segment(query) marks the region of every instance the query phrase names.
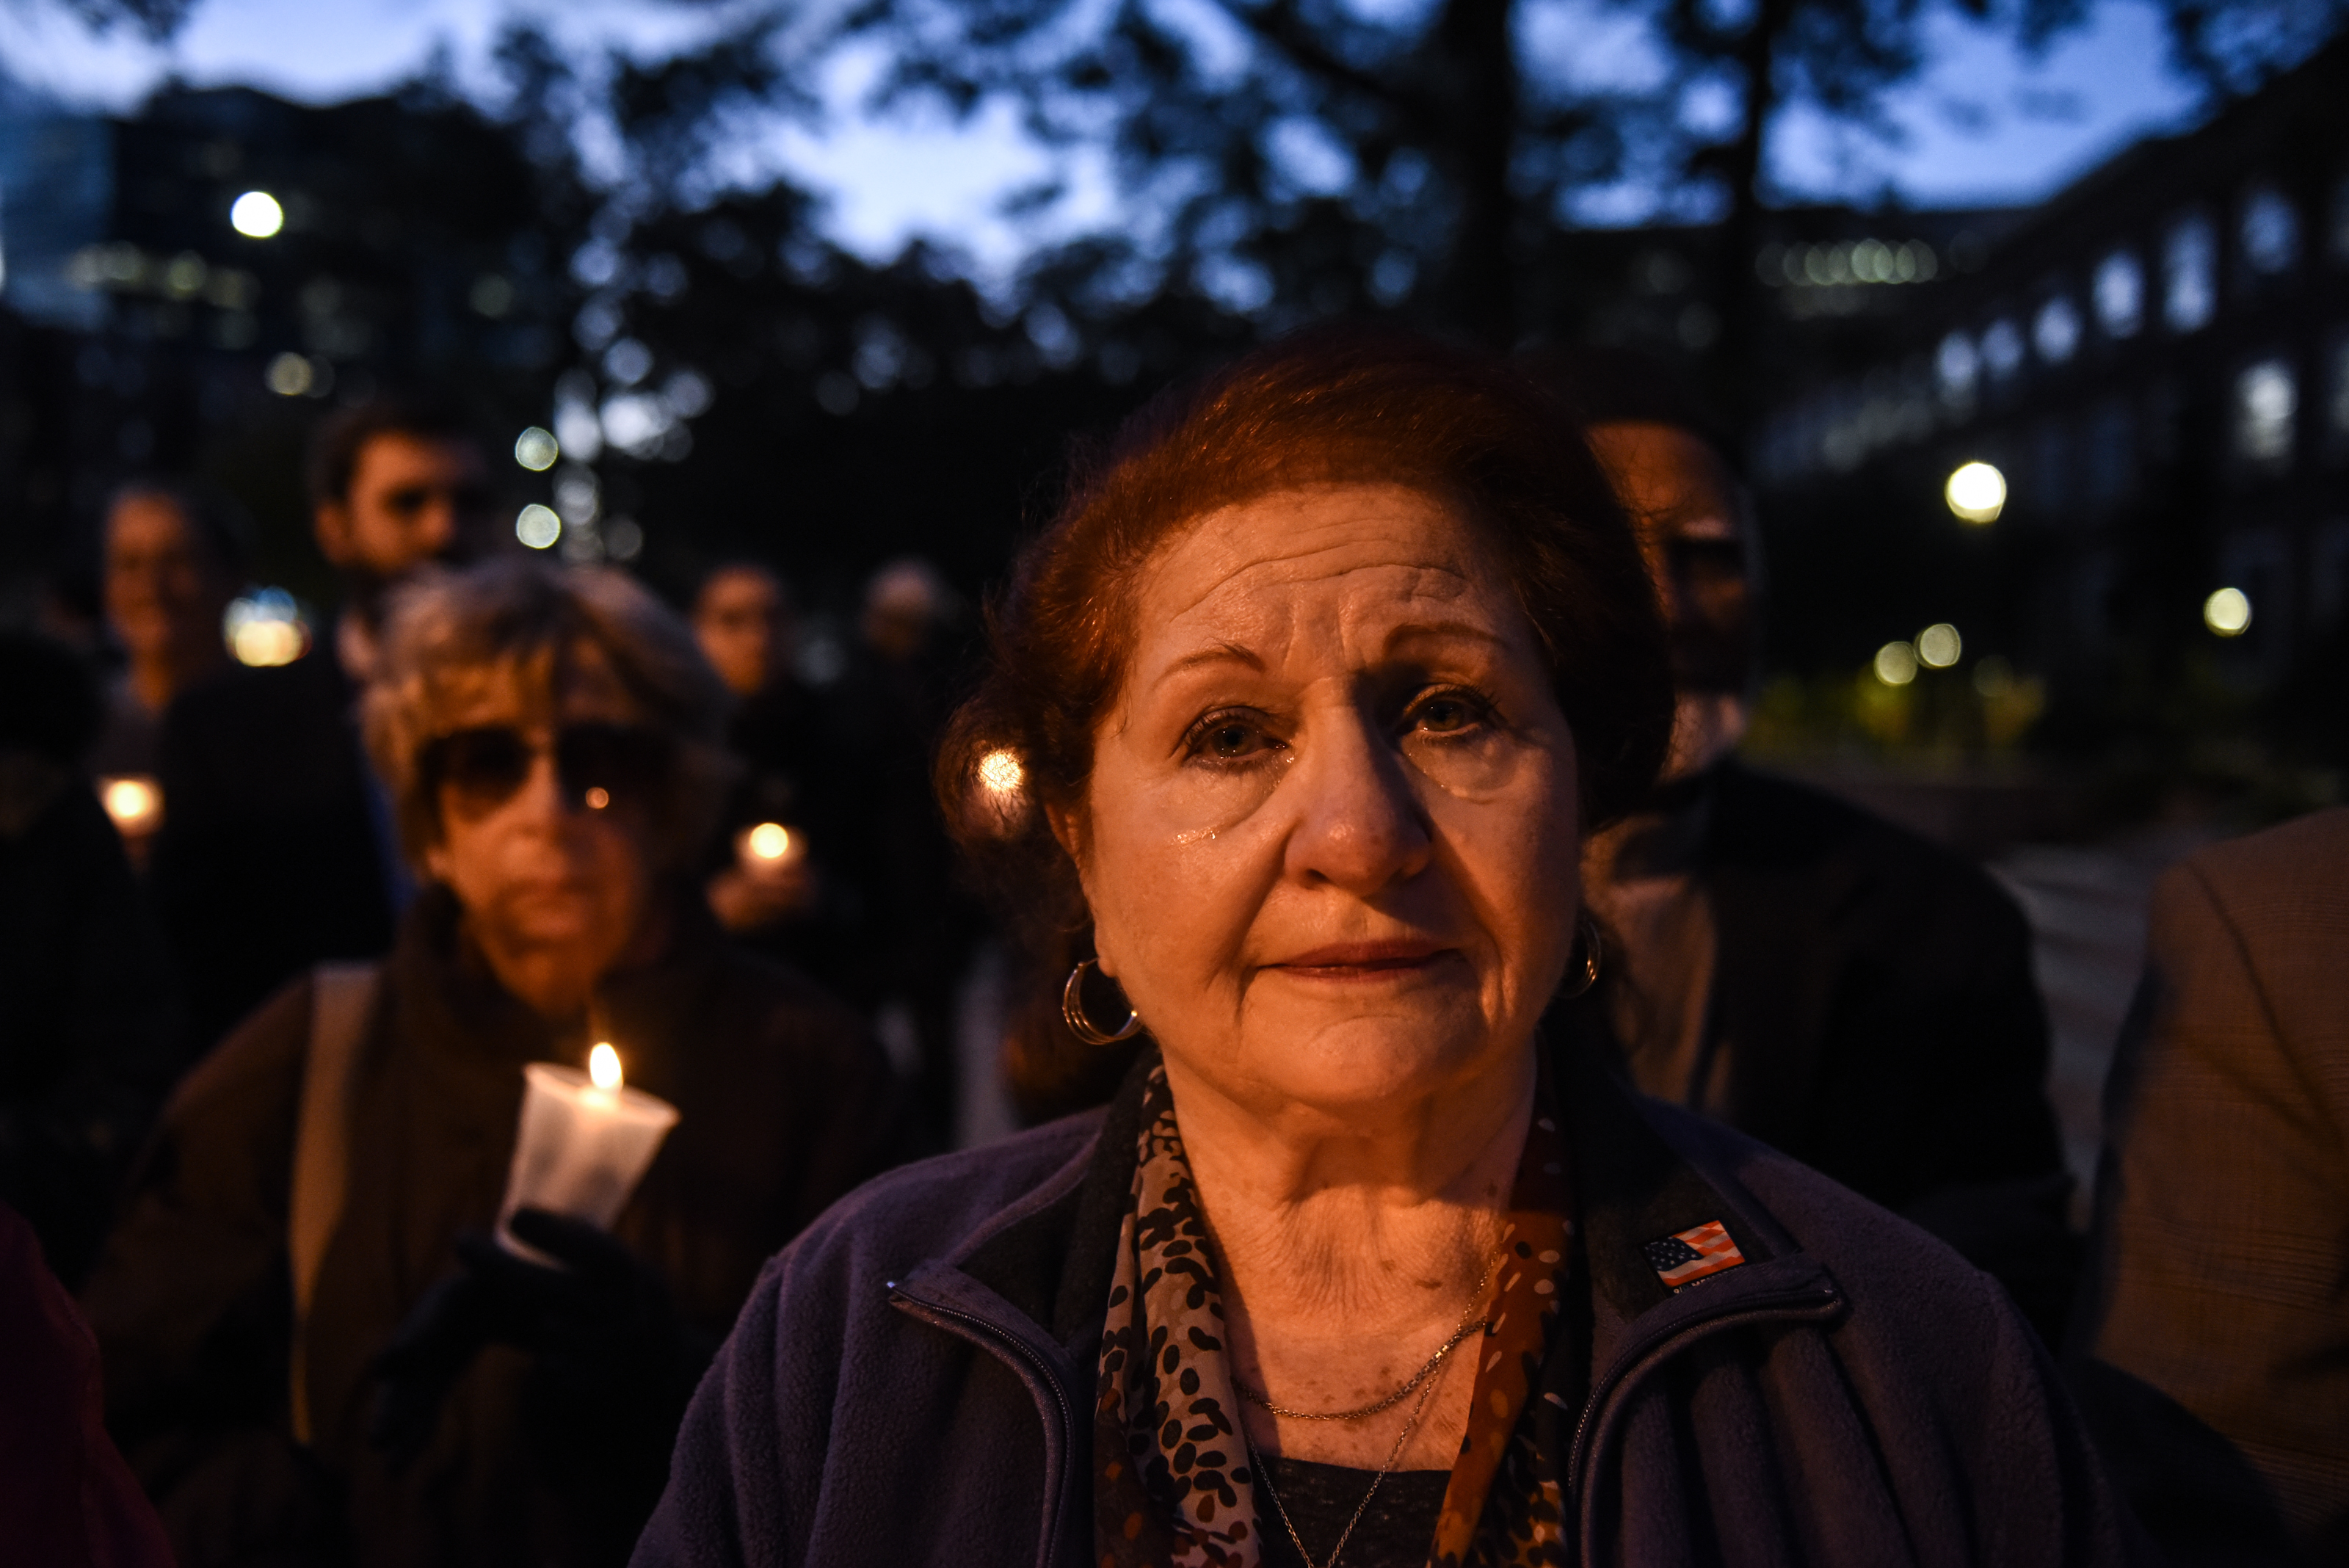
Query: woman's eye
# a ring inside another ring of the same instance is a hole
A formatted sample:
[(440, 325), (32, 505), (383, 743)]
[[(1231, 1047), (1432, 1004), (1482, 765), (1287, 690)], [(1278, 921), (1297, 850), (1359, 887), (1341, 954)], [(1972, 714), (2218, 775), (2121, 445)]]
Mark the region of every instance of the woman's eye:
[(1436, 693), (1422, 701), (1410, 713), (1410, 727), (1414, 730), (1439, 734), (1459, 733), (1474, 728), (1488, 718), (1487, 710), (1479, 701), (1465, 693)]
[(1209, 719), (1195, 729), (1189, 749), (1193, 754), (1213, 762), (1243, 762), (1278, 748), (1280, 742), (1266, 732), (1260, 723), (1245, 716), (1225, 715)]

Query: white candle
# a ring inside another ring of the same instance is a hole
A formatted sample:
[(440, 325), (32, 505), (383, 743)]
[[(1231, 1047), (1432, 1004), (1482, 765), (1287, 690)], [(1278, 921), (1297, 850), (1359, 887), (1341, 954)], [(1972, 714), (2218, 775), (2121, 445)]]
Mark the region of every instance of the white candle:
[(528, 1206), (581, 1219), (609, 1230), (678, 1117), (677, 1108), (654, 1096), (624, 1085), (618, 1054), (606, 1042), (591, 1051), (589, 1071), (537, 1062), (524, 1066), (526, 1088), (498, 1232), (502, 1244), (522, 1255), (549, 1262), (511, 1236), (506, 1223), (517, 1210)]

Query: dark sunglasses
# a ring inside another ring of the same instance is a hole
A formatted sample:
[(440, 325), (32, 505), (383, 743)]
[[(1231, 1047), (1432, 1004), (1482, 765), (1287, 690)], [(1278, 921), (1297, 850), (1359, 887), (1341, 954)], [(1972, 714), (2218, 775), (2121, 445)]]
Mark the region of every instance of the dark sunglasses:
[[(644, 803), (659, 791), (667, 780), (673, 755), (672, 744), (661, 732), (644, 727), (604, 722), (581, 722), (563, 726), (554, 732), (552, 748), (556, 772), (565, 800), (597, 810), (617, 803)], [(514, 726), (483, 726), (453, 732), (429, 742), (419, 755), (419, 772), (429, 788), (451, 790), (472, 811), (488, 811), (512, 798), (527, 780), (542, 749)]]

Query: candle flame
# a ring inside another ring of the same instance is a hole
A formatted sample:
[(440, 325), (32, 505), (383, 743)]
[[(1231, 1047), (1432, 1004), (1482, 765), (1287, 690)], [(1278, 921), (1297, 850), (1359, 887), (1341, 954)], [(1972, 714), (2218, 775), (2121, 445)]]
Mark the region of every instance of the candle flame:
[(1000, 797), (1017, 794), (1024, 784), (1024, 768), (1018, 754), (1010, 751), (999, 749), (988, 753), (978, 761), (977, 772), (982, 786), (991, 794)]
[(125, 775), (101, 781), (101, 803), (119, 832), (134, 836), (151, 827), (160, 807), (160, 792), (151, 779), (138, 775)]
[(622, 1066), (617, 1053), (609, 1043), (598, 1043), (592, 1047), (589, 1057), (588, 1069), (590, 1079), (595, 1088), (607, 1092), (618, 1090), (623, 1085)]
[(772, 861), (782, 858), (790, 850), (792, 842), (790, 831), (781, 825), (770, 822), (761, 824), (751, 829), (748, 836), (748, 846), (751, 854), (761, 859)]

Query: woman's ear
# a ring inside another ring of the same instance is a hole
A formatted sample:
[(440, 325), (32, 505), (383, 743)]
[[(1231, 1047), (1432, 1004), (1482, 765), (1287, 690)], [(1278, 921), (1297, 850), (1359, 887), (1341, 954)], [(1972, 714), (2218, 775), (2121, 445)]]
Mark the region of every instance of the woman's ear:
[(1043, 809), (1047, 824), (1056, 841), (1076, 867), (1081, 883), (1085, 876), (1086, 861), (1081, 813), (1074, 808), (1062, 805), (1046, 805)]

